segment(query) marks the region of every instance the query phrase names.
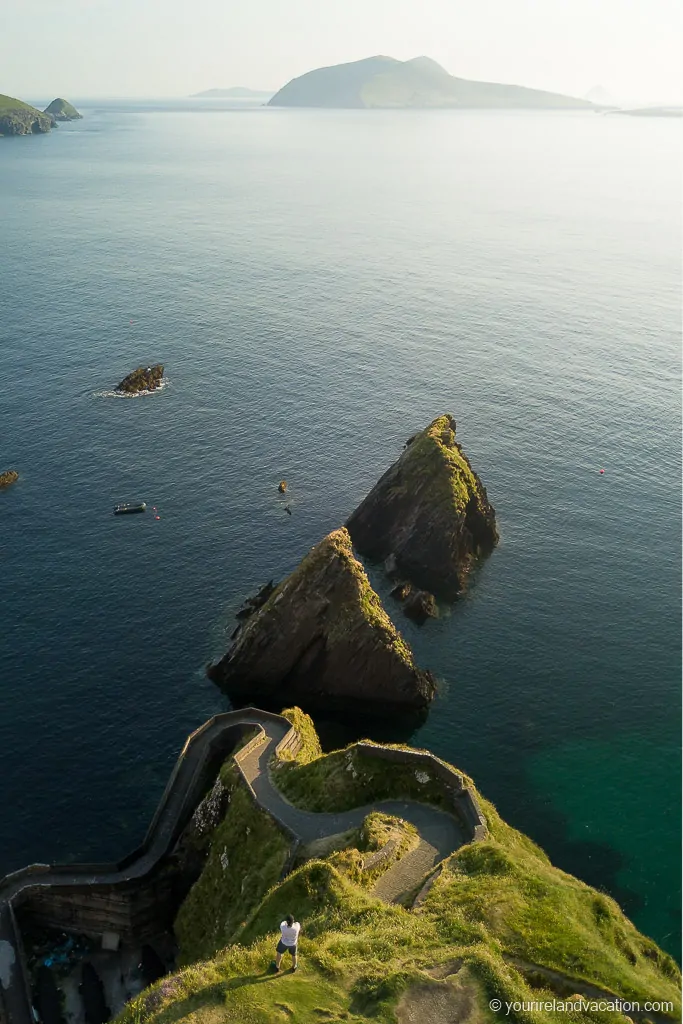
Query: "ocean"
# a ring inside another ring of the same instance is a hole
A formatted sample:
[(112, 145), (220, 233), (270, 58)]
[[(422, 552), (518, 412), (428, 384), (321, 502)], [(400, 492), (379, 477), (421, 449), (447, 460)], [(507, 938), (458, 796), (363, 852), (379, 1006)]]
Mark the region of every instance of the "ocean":
[[(236, 607), (265, 580), (282, 578), (325, 533), (341, 524), (414, 433), (444, 411), (455, 415), (461, 441), (497, 510), (502, 543), (475, 574), (467, 596), (420, 629), (403, 618), (377, 571), (372, 577), (421, 664), (437, 674), (440, 692), (424, 724), (408, 733), (392, 723), (344, 725), (318, 715), (328, 746), (354, 732), (426, 746), (471, 775), (508, 821), (541, 843), (556, 864), (615, 896), (640, 928), (677, 955), (680, 941), (680, 272), (682, 143), (677, 122), (579, 113), (282, 110), (213, 102), (83, 102), (84, 119), (41, 137), (0, 139), (0, 469), (17, 468), (21, 480), (0, 494), (0, 874), (32, 861), (113, 859), (138, 844), (186, 734), (230, 703), (205, 677), (204, 666), (226, 650)], [(168, 385), (148, 397), (118, 398), (111, 389), (130, 369), (163, 361)], [(147, 515), (115, 518), (111, 506), (125, 500), (147, 500)], [(281, 477), (289, 481), (290, 517), (276, 489)]]

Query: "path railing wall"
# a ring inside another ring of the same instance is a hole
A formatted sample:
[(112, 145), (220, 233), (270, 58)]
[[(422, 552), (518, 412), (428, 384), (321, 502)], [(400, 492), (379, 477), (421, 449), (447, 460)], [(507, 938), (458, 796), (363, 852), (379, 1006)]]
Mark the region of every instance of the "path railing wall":
[[(138, 937), (172, 900), (172, 894), (155, 882), (155, 872), (173, 848), (226, 757), (247, 730), (257, 727), (257, 732), (233, 757), (254, 806), (270, 815), (291, 844), (283, 875), (290, 870), (299, 846), (299, 837), (275, 813), (261, 805), (240, 763), (267, 737), (263, 726), (270, 722), (285, 730), (274, 751), (277, 758), (290, 760), (302, 747), (303, 739), (283, 716), (251, 708), (236, 712), (228, 712), (212, 717), (188, 737), (175, 764), (143, 840), (137, 848), (117, 862), (68, 865), (31, 864), (0, 879), (0, 939), (10, 945), (15, 954), (9, 980), (0, 976), (0, 1024), (33, 1024), (28, 981), (15, 909), (30, 899), (32, 910), (45, 923), (67, 930), (81, 930), (89, 934), (111, 931)], [(354, 746), (368, 756), (424, 768), (441, 781), (448, 807), (462, 823), (471, 841), (486, 836), (486, 823), (473, 791), (465, 778), (430, 753), (360, 742)]]
[(428, 751), (413, 750), (361, 741), (351, 747), (366, 756), (413, 767), (426, 772), (438, 779), (445, 798), (446, 808), (454, 813), (463, 826), (470, 841), (481, 841), (488, 833), (486, 821), (474, 791), (466, 777)]

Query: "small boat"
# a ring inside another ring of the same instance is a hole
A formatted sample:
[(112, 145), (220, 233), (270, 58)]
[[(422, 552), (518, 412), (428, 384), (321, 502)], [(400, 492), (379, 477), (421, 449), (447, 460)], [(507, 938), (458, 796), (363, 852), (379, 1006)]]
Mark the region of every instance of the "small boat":
[(117, 504), (114, 508), (114, 514), (117, 515), (137, 513), (145, 512), (147, 506), (145, 502), (140, 503), (125, 503)]

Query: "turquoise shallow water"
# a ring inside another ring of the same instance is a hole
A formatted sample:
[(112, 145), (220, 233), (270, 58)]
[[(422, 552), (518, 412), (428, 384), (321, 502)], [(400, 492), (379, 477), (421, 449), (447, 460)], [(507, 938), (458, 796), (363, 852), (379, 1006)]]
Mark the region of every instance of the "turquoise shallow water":
[[(228, 703), (203, 676), (203, 665), (225, 649), (233, 611), (247, 591), (290, 570), (311, 545), (345, 518), (414, 431), (443, 410), (455, 414), (461, 439), (497, 508), (503, 542), (450, 613), (420, 630), (396, 618), (423, 664), (438, 673), (441, 690), (426, 723), (408, 737), (385, 722), (380, 731), (430, 748), (471, 774), (505, 817), (545, 846), (555, 863), (614, 894), (642, 929), (678, 952), (680, 633), (679, 401), (680, 139), (673, 122), (588, 115), (172, 109), (168, 104), (87, 106), (85, 120), (44, 137), (0, 140), (0, 277), (4, 301), (0, 329), (0, 464), (20, 469), (21, 482), (0, 495), (0, 872), (33, 860), (115, 857), (138, 843), (186, 732)], [(167, 364), (168, 387), (147, 399), (113, 399), (108, 390), (133, 366), (153, 359)], [(113, 518), (112, 502), (138, 498), (158, 507), (160, 517)], [(285, 516), (274, 488), (282, 476), (290, 482), (293, 516)], [(329, 740), (349, 734), (320, 718)]]

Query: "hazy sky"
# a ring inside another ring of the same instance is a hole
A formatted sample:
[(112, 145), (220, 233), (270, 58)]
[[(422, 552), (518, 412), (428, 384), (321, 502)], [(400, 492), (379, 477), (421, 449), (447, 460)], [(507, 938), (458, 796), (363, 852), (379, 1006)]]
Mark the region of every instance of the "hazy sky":
[(681, 98), (683, 89), (680, 67), (683, 50), (683, 3), (679, 0), (356, 0), (0, 0), (0, 92), (27, 98), (107, 96), (183, 96), (206, 88), (236, 85), (276, 89), (291, 78), (313, 68), (381, 53), (404, 59), (423, 54), (433, 57), (454, 75), (520, 84), (581, 95), (598, 83), (618, 97), (649, 100)]

